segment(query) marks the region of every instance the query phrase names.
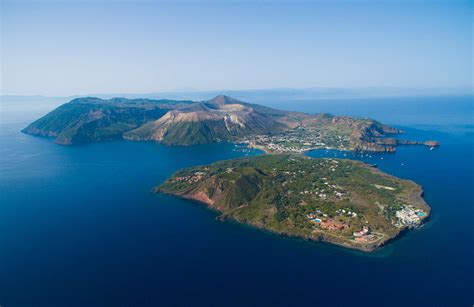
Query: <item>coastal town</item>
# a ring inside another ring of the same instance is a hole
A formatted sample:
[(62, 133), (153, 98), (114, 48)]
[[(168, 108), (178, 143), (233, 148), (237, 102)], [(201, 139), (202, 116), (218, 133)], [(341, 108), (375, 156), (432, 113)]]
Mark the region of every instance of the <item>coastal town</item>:
[(349, 143), (349, 136), (340, 134), (324, 133), (317, 129), (300, 126), (299, 127), (292, 129), (274, 133), (261, 135), (253, 135), (241, 138), (238, 143), (246, 144), (248, 147), (260, 149), (270, 153), (303, 153), (310, 150), (323, 148), (328, 149), (348, 149)]

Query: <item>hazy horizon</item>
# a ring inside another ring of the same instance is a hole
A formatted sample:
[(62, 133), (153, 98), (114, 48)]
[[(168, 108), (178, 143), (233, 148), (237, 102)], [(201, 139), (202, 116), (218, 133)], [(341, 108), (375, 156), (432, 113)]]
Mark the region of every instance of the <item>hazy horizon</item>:
[(48, 95), (34, 94), (28, 95), (0, 94), (0, 98), (7, 99), (72, 99), (82, 97), (96, 97), (104, 99), (120, 98), (175, 99), (207, 100), (218, 95), (224, 95), (250, 102), (270, 99), (285, 100), (329, 100), (334, 99), (338, 100), (345, 99), (377, 99), (392, 98), (415, 97), (474, 96), (473, 88), (407, 88), (385, 87), (367, 87), (351, 88), (329, 87), (312, 87), (310, 88), (272, 88), (250, 89), (218, 89), (210, 90), (182, 89), (137, 93), (130, 92), (104, 93), (91, 93), (60, 95)]
[(1, 82), (3, 95), (32, 95), (55, 96), (87, 95), (97, 93), (150, 93), (186, 91), (248, 91), (254, 89), (360, 88), (457, 89), (472, 90), (472, 1), (415, 1), (409, 2), (387, 1), (333, 1), (262, 1), (258, 2), (240, 1), (219, 2), (215, 1), (84, 1), (7, 1), (2, 1), (2, 55)]

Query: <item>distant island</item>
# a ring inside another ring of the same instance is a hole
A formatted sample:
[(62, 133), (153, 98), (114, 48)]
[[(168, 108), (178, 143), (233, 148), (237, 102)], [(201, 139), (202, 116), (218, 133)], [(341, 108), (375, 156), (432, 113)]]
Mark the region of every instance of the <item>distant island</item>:
[(336, 116), (324, 113), (318, 114), (310, 114), (278, 110), (260, 105), (243, 102), (233, 98), (221, 95), (210, 100), (198, 102), (189, 101), (112, 98), (108, 100), (90, 97), (75, 99), (68, 103), (62, 105), (22, 130), (25, 133), (38, 136), (54, 137), (57, 144), (67, 145), (123, 139), (135, 141), (155, 141), (170, 145), (192, 145), (223, 141), (245, 144), (249, 147), (261, 149), (268, 153), (288, 153), (302, 152), (319, 148), (384, 152), (394, 152), (397, 145), (421, 144), (432, 147), (438, 146), (438, 142), (430, 141), (425, 142), (401, 140), (389, 137), (402, 131), (370, 119), (362, 119), (345, 116)]
[(154, 191), (174, 195), (202, 203), (220, 212), (220, 220), (230, 219), (279, 234), (332, 243), (360, 250), (371, 251), (391, 240), (406, 229), (420, 226), (430, 214), (430, 208), (422, 198), (422, 188), (412, 181), (398, 179), (364, 163), (343, 159), (314, 159), (300, 154), (309, 150), (323, 148), (329, 149), (386, 152), (394, 152), (397, 145), (423, 145), (433, 147), (440, 146), (435, 140), (422, 142), (395, 139), (389, 136), (402, 131), (373, 120), (326, 114), (311, 114), (283, 111), (244, 102), (222, 95), (205, 102), (116, 98), (108, 100), (93, 98), (76, 99), (59, 107), (26, 127), (22, 132), (39, 136), (54, 137), (57, 144), (70, 145), (122, 139), (134, 141), (154, 141), (169, 145), (180, 145), (184, 146), (224, 141), (242, 144), (265, 151), (267, 155), (216, 162), (210, 165), (180, 170)]
[(310, 158), (302, 155), (286, 154), (277, 154), (221, 161), (208, 165), (180, 170), (155, 190), (158, 192), (167, 193), (202, 203), (220, 212), (220, 220), (230, 219), (279, 234), (312, 240), (329, 242), (351, 248), (367, 251), (372, 251), (398, 235), (405, 229), (417, 227), (429, 216), (430, 208), (423, 199), (421, 187), (413, 182), (393, 177), (363, 163), (345, 159)]

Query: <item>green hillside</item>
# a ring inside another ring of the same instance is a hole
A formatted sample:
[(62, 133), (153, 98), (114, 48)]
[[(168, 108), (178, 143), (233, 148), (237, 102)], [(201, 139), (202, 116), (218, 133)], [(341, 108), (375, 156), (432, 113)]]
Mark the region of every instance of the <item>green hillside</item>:
[(189, 104), (189, 101), (156, 100), (142, 99), (129, 99), (117, 98), (109, 100), (103, 100), (98, 98), (88, 97), (86, 98), (75, 99), (68, 103), (62, 105), (29, 125), (21, 131), (28, 134), (41, 136), (54, 137), (57, 143), (66, 145), (110, 140), (117, 139), (121, 139), (124, 132), (134, 129), (151, 120), (161, 118), (169, 109), (184, 105)]
[[(431, 210), (421, 197), (422, 191), (421, 187), (410, 181), (399, 179), (381, 172), (377, 169), (356, 161), (337, 159), (316, 159), (298, 155), (265, 155), (256, 157), (216, 162), (210, 165), (190, 168), (179, 171), (157, 188), (157, 191), (171, 194), (203, 203), (221, 212), (221, 219), (230, 218), (240, 222), (282, 234), (316, 240), (322, 240), (364, 250), (372, 250), (398, 235), (400, 231), (408, 227), (418, 227), (428, 215)], [(414, 215), (412, 224), (403, 219), (405, 214), (424, 215), (418, 218)], [(368, 227), (368, 233), (358, 237), (354, 234), (362, 230)]]

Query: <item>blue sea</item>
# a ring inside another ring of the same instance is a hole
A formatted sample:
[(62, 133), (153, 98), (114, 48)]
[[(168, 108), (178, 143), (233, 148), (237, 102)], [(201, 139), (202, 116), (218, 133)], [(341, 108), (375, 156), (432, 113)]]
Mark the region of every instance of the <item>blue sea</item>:
[(170, 147), (154, 143), (112, 142), (69, 147), (56, 145), (50, 139), (28, 136), (18, 132), (27, 124), (57, 106), (59, 101), (5, 100), (1, 103), (0, 136), (0, 306), (18, 306), (314, 306), (472, 306), (474, 299), (474, 108), (472, 97), (416, 97), (375, 99), (259, 101), (269, 106), (307, 112), (324, 112), (373, 118), (405, 130), (404, 139), (439, 140), (442, 146), (434, 150), (421, 146), (402, 146), (393, 154), (363, 154), (321, 150), (310, 152), (310, 156), (351, 158), (377, 164), (380, 169), (394, 175), (415, 181), (424, 187), (426, 200), (433, 209), (429, 223), (420, 229), (407, 233), (387, 246), (373, 253), (364, 253), (326, 244), (282, 237), (230, 222), (216, 221), (216, 213), (189, 201), (152, 193), (152, 189), (179, 168), (247, 155), (258, 155), (262, 152), (241, 149), (225, 143), (190, 147)]

